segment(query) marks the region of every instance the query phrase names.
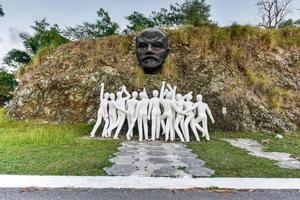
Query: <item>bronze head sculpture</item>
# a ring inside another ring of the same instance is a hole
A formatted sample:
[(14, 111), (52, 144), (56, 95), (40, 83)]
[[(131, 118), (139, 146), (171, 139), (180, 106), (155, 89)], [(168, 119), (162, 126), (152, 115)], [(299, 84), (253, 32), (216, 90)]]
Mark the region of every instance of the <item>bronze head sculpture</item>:
[(142, 31), (136, 38), (136, 54), (141, 67), (143, 68), (146, 73), (156, 73), (160, 71), (168, 54), (169, 50), (169, 43), (167, 35), (163, 32), (158, 29), (153, 28), (149, 28)]

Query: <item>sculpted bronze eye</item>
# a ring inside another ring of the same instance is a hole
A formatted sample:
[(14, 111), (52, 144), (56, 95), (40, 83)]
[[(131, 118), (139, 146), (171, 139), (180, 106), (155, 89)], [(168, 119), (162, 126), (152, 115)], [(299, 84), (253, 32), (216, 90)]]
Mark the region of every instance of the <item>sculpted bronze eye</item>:
[(155, 42), (152, 46), (156, 48), (163, 48), (163, 44), (160, 42)]
[(147, 48), (147, 44), (143, 43), (140, 43), (138, 47), (141, 48)]

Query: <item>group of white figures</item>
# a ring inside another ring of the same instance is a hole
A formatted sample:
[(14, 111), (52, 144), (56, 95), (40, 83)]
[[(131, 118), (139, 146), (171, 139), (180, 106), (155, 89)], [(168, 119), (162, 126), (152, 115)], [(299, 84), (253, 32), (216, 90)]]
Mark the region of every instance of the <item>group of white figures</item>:
[[(96, 132), (101, 123), (102, 119), (106, 122), (105, 123), (101, 136), (106, 138), (112, 136), (112, 131), (116, 129), (113, 136), (114, 140), (119, 138), (119, 134), (127, 117), (128, 127), (126, 137), (129, 141), (133, 136), (133, 129), (137, 120), (138, 125), (139, 141), (149, 140), (148, 133), (148, 120), (151, 120), (151, 140), (154, 141), (164, 135), (166, 141), (170, 140), (174, 141), (177, 135), (182, 142), (190, 142), (189, 126), (190, 127), (197, 141), (200, 141), (197, 129), (202, 132), (202, 135), (208, 142), (210, 139), (207, 126), (207, 113), (213, 123), (215, 122), (207, 104), (202, 102), (202, 95), (196, 95), (197, 102), (192, 102), (193, 97), (191, 92), (183, 96), (180, 93), (176, 94), (176, 86), (172, 87), (164, 82), (163, 81), (160, 91), (156, 90), (153, 91), (153, 97), (149, 98), (145, 89), (140, 93), (133, 91), (131, 96), (123, 84), (121, 91), (116, 92), (116, 98), (114, 93), (104, 93), (104, 83), (101, 84), (100, 101), (100, 106), (98, 112), (97, 121), (89, 137), (95, 137)], [(138, 95), (141, 100), (138, 100)], [(126, 97), (123, 97), (125, 93)]]

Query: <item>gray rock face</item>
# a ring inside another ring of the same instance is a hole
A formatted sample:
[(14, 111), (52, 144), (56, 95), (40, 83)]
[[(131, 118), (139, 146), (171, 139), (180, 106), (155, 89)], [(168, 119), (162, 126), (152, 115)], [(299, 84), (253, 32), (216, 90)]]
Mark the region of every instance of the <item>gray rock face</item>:
[[(110, 168), (106, 168), (105, 171), (110, 175), (115, 175), (128, 176), (132, 175), (143, 176), (166, 177), (179, 177), (183, 176), (202, 177), (208, 177), (214, 174), (214, 170), (204, 167), (205, 162), (201, 160), (196, 158), (198, 156), (194, 154), (182, 144), (171, 143), (153, 142), (147, 142), (143, 143), (137, 142), (123, 142), (121, 147), (117, 149), (120, 151), (114, 154), (117, 156), (109, 160), (114, 164)], [(134, 152), (132, 151), (134, 148)]]
[[(105, 91), (116, 92), (121, 85), (126, 85), (129, 91), (140, 90), (145, 87), (149, 91), (160, 88), (161, 81), (165, 81), (173, 85), (177, 85), (179, 92), (186, 93), (191, 90), (196, 94), (202, 94), (205, 102), (209, 105), (216, 120), (215, 124), (209, 126), (210, 130), (230, 131), (247, 130), (290, 132), (295, 130), (300, 124), (300, 77), (299, 66), (300, 60), (299, 49), (281, 49), (276, 52), (267, 50), (262, 47), (242, 41), (237, 45), (244, 54), (241, 58), (236, 58), (232, 55), (222, 54), (224, 52), (231, 53), (233, 48), (221, 45), (212, 49), (199, 39), (199, 35), (210, 38), (215, 31), (206, 33), (196, 29), (186, 33), (198, 33), (189, 37), (188, 44), (177, 37), (180, 32), (170, 31), (171, 51), (161, 74), (149, 75), (141, 72), (134, 53), (134, 49), (130, 49), (134, 37), (118, 36), (70, 43), (60, 47), (51, 55), (42, 59), (39, 65), (26, 68), (26, 73), (20, 78), (20, 83), (8, 108), (8, 115), (21, 119), (40, 119), (46, 121), (71, 122), (86, 122), (96, 118), (99, 102), (100, 82), (105, 83)], [(227, 108), (227, 114), (223, 117), (222, 110), (223, 106)], [(207, 41), (208, 45), (215, 41)]]
[(250, 139), (223, 139), (228, 142), (232, 145), (239, 148), (245, 149), (245, 150), (249, 151), (249, 154), (255, 156), (259, 157), (263, 157), (272, 160), (277, 161), (276, 165), (282, 168), (293, 169), (300, 169), (300, 161), (299, 161), (294, 158), (290, 157), (291, 155), (287, 153), (277, 152), (267, 152), (263, 151), (264, 146), (255, 141)]

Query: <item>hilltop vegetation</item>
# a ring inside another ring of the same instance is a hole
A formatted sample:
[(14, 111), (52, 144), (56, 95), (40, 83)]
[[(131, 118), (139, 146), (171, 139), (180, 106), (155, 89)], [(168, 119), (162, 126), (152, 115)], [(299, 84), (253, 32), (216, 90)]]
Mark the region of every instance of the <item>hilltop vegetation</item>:
[[(223, 28), (212, 25), (206, 25), (199, 27), (186, 26), (173, 30), (165, 29), (169, 36), (171, 44), (171, 51), (165, 64), (162, 74), (148, 76), (140, 69), (135, 57), (133, 42), (134, 35), (122, 36), (112, 36), (99, 39), (78, 41), (66, 44), (53, 51), (38, 55), (33, 58), (39, 62), (32, 62), (20, 77), (20, 85), (9, 107), (10, 115), (20, 118), (37, 118), (49, 121), (87, 121), (95, 117), (98, 106), (99, 84), (104, 81), (107, 90), (115, 91), (123, 84), (127, 85), (130, 90), (139, 90), (145, 87), (149, 90), (160, 88), (160, 82), (164, 80), (178, 86), (180, 92), (185, 93), (190, 90), (204, 95), (204, 100), (211, 106), (217, 122), (212, 128), (216, 130), (255, 130), (285, 132), (294, 131), (299, 125), (299, 110), (300, 106), (299, 83), (300, 58), (298, 53), (300, 46), (300, 31), (296, 28), (270, 29), (265, 30), (256, 27), (235, 25)], [(226, 107), (229, 112), (225, 117), (221, 114), (222, 107)]]

